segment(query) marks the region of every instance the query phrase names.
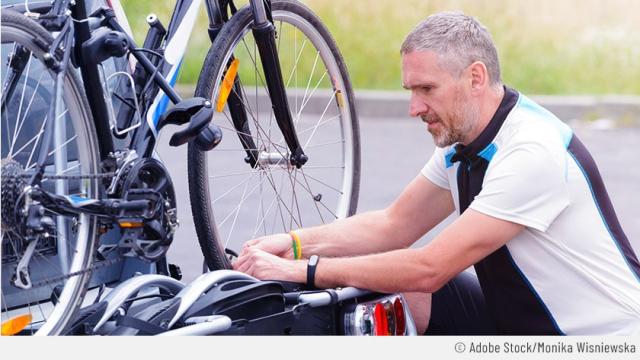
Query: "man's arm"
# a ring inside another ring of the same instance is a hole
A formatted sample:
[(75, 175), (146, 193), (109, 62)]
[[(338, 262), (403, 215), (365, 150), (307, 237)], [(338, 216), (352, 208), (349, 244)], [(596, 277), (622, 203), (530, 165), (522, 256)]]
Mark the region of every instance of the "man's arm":
[(450, 191), (439, 187), (433, 184), (422, 175), (418, 175), (404, 190), (398, 198), (386, 209), (364, 213), (336, 221), (326, 225), (305, 229), (298, 231), (301, 239), (303, 257), (307, 258), (311, 255), (316, 254), (322, 256), (336, 257), (361, 255), (387, 251), (408, 247), (448, 216), (454, 209)]
[[(525, 226), (486, 215), (469, 208), (452, 224), (443, 231), (430, 243), (423, 248), (396, 250), (378, 254), (346, 258), (321, 258), (316, 270), (315, 283), (318, 287), (327, 288), (342, 286), (352, 286), (386, 293), (403, 292), (415, 292), (432, 293), (436, 291), (457, 274), (495, 251), (519, 233)], [(234, 265), (235, 270), (243, 271), (260, 279), (283, 280), (306, 283), (307, 260), (290, 261), (254, 248), (246, 251)]]
[(498, 249), (520, 232), (525, 226), (485, 215), (469, 208), (462, 216), (449, 226), (430, 243), (422, 248), (397, 250), (386, 253), (352, 258), (323, 258), (318, 264), (315, 283), (320, 287), (327, 288), (348, 285), (388, 293), (410, 291), (433, 293), (457, 274)]

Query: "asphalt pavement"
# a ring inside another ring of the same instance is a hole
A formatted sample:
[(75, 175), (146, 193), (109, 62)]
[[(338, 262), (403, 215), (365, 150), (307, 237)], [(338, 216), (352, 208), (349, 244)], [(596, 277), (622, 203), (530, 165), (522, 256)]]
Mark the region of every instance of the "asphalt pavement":
[[(360, 121), (361, 133), (362, 171), (358, 213), (385, 207), (391, 203), (402, 190), (419, 172), (433, 151), (434, 145), (422, 122), (408, 117), (386, 118), (361, 117)], [(640, 205), (640, 168), (637, 164), (637, 147), (640, 142), (640, 126), (619, 127), (599, 126), (595, 123), (585, 122), (572, 123), (575, 132), (587, 146), (598, 165), (621, 224), (637, 253), (640, 254), (640, 211), (635, 207)], [(181, 225), (168, 255), (170, 262), (178, 264), (183, 269), (184, 281), (189, 281), (201, 273), (203, 259), (200, 253), (189, 203), (187, 175), (186, 147), (172, 148), (168, 146), (169, 131), (161, 135), (158, 150), (159, 155), (168, 167), (173, 179), (179, 204), (178, 214)], [(415, 246), (421, 246), (434, 237), (450, 220), (450, 218), (422, 238)]]

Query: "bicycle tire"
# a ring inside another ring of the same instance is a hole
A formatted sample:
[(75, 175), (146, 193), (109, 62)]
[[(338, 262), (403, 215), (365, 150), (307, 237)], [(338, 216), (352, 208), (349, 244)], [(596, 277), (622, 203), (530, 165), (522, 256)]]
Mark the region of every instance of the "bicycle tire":
[[(41, 240), (29, 264), (29, 273), (33, 286), (29, 289), (21, 289), (11, 284), (10, 277), (15, 274), (15, 267), (20, 258), (25, 241), (16, 231), (15, 225), (5, 221), (7, 215), (3, 207), (2, 250), (2, 323), (17, 315), (32, 314), (32, 321), (20, 334), (56, 335), (62, 333), (81, 303), (86, 292), (91, 273), (85, 270), (91, 268), (96, 239), (96, 219), (83, 214), (73, 218), (49, 213), (56, 225), (55, 241)], [(51, 96), (54, 82), (53, 71), (43, 62), (43, 56), (52, 44), (53, 39), (50, 33), (36, 22), (10, 9), (3, 9), (1, 15), (2, 54), (9, 57), (16, 44), (28, 49), (29, 59), (18, 80), (14, 96), (8, 98), (1, 120), (3, 141), (2, 152), (3, 176), (6, 164), (11, 163), (20, 167), (20, 172), (29, 174), (29, 169), (37, 157), (42, 130), (51, 103), (46, 96)], [(62, 89), (62, 112), (56, 112), (56, 123), (50, 156), (45, 166), (45, 179), (47, 174), (65, 174), (69, 175), (94, 174), (98, 172), (100, 155), (91, 113), (81, 82), (70, 65), (66, 72)], [(41, 187), (63, 195), (80, 193), (89, 198), (98, 198), (98, 180), (78, 180), (54, 180), (42, 183)], [(3, 202), (5, 195), (22, 191), (20, 186), (11, 187), (3, 181)], [(4, 75), (9, 71), (6, 60), (2, 65)], [(33, 84), (33, 79), (38, 79), (35, 86), (26, 84)]]
[[(257, 209), (256, 227), (252, 233), (232, 235), (241, 207), (246, 200), (247, 185), (237, 208), (230, 213), (228, 208), (219, 207), (218, 216), (226, 215), (222, 221), (215, 222), (217, 205), (211, 204), (221, 198), (211, 199), (212, 194), (223, 194), (223, 187), (211, 181), (213, 177), (221, 178), (220, 170), (229, 165), (215, 166), (212, 159), (223, 157), (224, 151), (236, 151), (216, 148), (209, 155), (190, 144), (188, 152), (189, 185), (191, 205), (198, 239), (209, 270), (232, 268), (224, 248), (230, 248), (237, 252), (244, 241), (256, 236), (259, 229), (265, 235), (277, 231), (286, 232), (293, 228), (314, 225), (353, 215), (357, 208), (360, 174), (360, 147), (359, 130), (353, 93), (346, 66), (334, 40), (320, 19), (307, 7), (296, 1), (272, 1), (272, 13), (278, 36), (277, 40), (284, 82), (293, 83), (294, 74), (297, 89), (299, 73), (306, 71), (308, 78), (303, 99), (299, 101), (301, 90), (294, 95), (289, 94), (291, 108), (296, 119), (296, 131), (304, 150), (310, 159), (299, 171), (286, 164), (282, 141), (270, 140), (271, 131), (282, 136), (274, 121), (272, 111), (269, 117), (269, 137), (262, 127), (267, 121), (259, 116), (258, 78), (262, 66), (254, 66), (255, 106), (256, 115), (251, 115), (252, 135), (262, 153), (282, 155), (284, 161), (277, 160), (275, 165), (251, 167), (243, 162), (242, 148), (227, 115), (227, 126), (222, 126), (225, 136), (221, 145), (232, 142), (239, 147), (236, 164), (247, 167), (252, 176), (268, 179), (274, 197), (265, 214), (265, 200), (272, 196), (259, 183), (260, 193), (253, 201), (255, 208), (262, 208), (262, 221), (258, 221), (261, 215)], [(196, 95), (212, 99), (215, 107), (220, 80), (233, 53), (236, 59), (242, 58), (240, 42), (243, 42), (252, 61), (259, 64), (255, 49), (252, 57), (246, 42), (251, 33), (252, 16), (250, 7), (245, 7), (232, 16), (219, 33), (207, 55), (196, 88)], [(307, 117), (301, 115), (320, 84), (333, 90), (321, 116), (307, 139), (305, 134), (310, 128), (302, 129)], [(338, 137), (332, 158), (340, 158), (342, 170), (336, 170), (337, 176), (316, 173), (307, 176), (311, 168), (318, 172), (325, 169), (320, 162), (332, 145), (331, 140), (318, 145), (310, 143), (314, 136)], [(312, 70), (300, 60), (308, 43), (317, 50)], [(281, 175), (280, 186), (274, 186), (274, 171), (287, 172), (292, 187), (283, 191), (284, 175)], [(273, 225), (268, 230), (265, 219), (273, 207), (274, 199), (278, 199), (279, 214), (274, 214)], [(319, 59), (326, 71), (319, 80), (314, 72)], [(232, 215), (234, 219), (228, 234), (220, 228)], [(322, 202), (326, 198), (331, 199), (336, 196), (336, 206), (330, 208)], [(336, 114), (336, 124), (331, 118), (322, 122), (328, 110)], [(309, 193), (299, 202), (296, 187)], [(297, 213), (286, 210), (285, 196), (288, 203), (291, 197), (291, 208), (297, 207)], [(299, 50), (296, 37), (298, 33), (306, 37)], [(292, 35), (294, 39), (293, 53), (285, 47)], [(310, 222), (302, 219), (303, 212), (307, 219), (312, 216), (321, 218)], [(223, 115), (216, 113), (213, 121), (224, 121)], [(285, 55), (294, 69), (284, 66)], [(250, 76), (239, 70), (241, 80)], [(226, 187), (237, 187), (237, 182), (233, 181)], [(247, 100), (245, 110), (253, 111)], [(329, 125), (333, 130), (317, 129)], [(233, 235), (234, 247), (228, 245)], [(306, 184), (296, 178), (299, 174)], [(331, 132), (322, 136), (319, 131)], [(316, 86), (310, 91), (312, 80)], [(233, 199), (227, 203), (236, 204)], [(327, 73), (330, 79), (324, 79)], [(244, 62), (251, 65), (251, 60)]]

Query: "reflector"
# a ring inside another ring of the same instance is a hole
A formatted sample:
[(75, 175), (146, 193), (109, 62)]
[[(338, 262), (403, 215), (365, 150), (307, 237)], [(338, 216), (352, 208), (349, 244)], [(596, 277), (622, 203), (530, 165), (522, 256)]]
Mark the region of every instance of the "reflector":
[(402, 299), (399, 297), (397, 297), (394, 302), (394, 308), (396, 323), (395, 335), (404, 335), (406, 328), (406, 323), (404, 309), (404, 305)]
[(374, 313), (375, 323), (375, 335), (380, 336), (385, 336), (390, 335), (388, 324), (387, 314), (384, 305), (381, 303), (377, 303), (375, 307)]
[(29, 314), (23, 314), (25, 315), (20, 315), (10, 319), (1, 324), (1, 336), (9, 336), (14, 335), (18, 333), (24, 329), (30, 322), (31, 324), (32, 316)]
[(230, 93), (232, 90), (237, 73), (237, 70), (239, 65), (239, 61), (236, 57), (231, 63), (222, 81), (220, 90), (216, 106), (216, 111), (221, 112), (222, 111)]

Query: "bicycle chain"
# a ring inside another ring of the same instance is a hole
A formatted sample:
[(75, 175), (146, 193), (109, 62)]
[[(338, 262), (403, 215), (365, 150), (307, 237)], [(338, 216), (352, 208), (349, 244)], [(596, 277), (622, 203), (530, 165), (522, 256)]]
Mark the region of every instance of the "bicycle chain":
[[(92, 174), (78, 175), (44, 175), (42, 179), (59, 180), (70, 180), (91, 179), (112, 178), (118, 173), (114, 172), (111, 172), (109, 173)], [(18, 175), (8, 175), (6, 176), (13, 177), (29, 178), (33, 175), (27, 174), (22, 174)]]
[(68, 274), (45, 279), (32, 283), (31, 287), (33, 288), (56, 284), (62, 281), (70, 278), (76, 276), (93, 271), (93, 270), (112, 265), (122, 261), (124, 261), (124, 257), (120, 256), (110, 260), (106, 260), (97, 264), (91, 266), (85, 269), (73, 272)]
[[(108, 266), (115, 264), (124, 260), (122, 256), (110, 260), (106, 260), (93, 265), (85, 269), (69, 273), (69, 274), (44, 279), (32, 283), (32, 288), (35, 288), (59, 283), (59, 282), (85, 273), (92, 272), (93, 270)], [(70, 180), (93, 179), (111, 178), (115, 176), (116, 172), (111, 172), (109, 173), (77, 175), (45, 175), (42, 179), (57, 180)], [(14, 175), (12, 174), (6, 176), (17, 178), (29, 178), (33, 175), (25, 174)]]

